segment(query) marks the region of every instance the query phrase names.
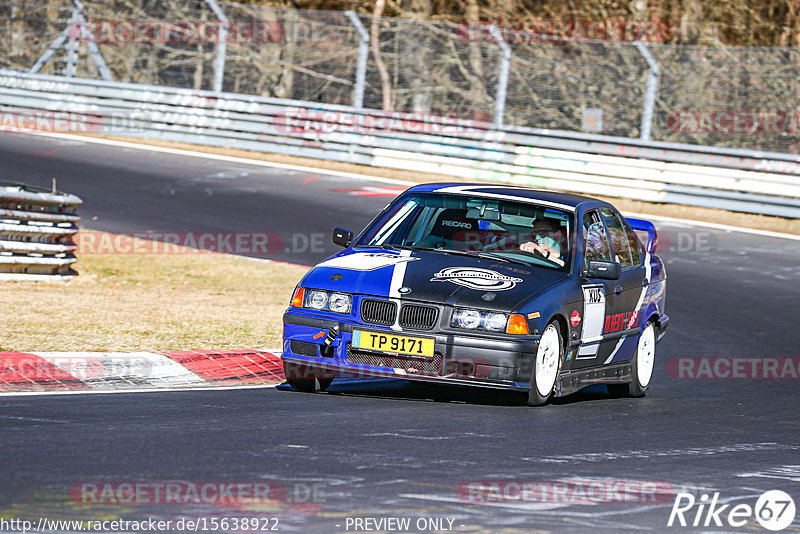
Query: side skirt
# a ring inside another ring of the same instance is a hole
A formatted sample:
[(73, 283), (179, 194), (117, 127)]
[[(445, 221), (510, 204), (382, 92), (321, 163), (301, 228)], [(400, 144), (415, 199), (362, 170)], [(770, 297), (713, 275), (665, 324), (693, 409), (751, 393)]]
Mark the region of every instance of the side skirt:
[(573, 371), (562, 373), (559, 377), (556, 385), (555, 396), (560, 397), (571, 394), (589, 385), (604, 383), (626, 383), (631, 381), (631, 361), (600, 367)]

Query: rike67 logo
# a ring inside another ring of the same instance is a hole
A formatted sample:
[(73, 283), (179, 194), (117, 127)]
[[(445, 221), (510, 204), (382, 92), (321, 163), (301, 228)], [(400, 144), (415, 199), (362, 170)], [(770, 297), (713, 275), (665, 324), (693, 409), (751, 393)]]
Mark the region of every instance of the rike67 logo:
[(698, 500), (692, 493), (680, 492), (676, 495), (667, 525), (669, 527), (675, 526), (692, 527), (722, 527), (726, 524), (730, 527), (743, 527), (754, 519), (765, 529), (772, 531), (778, 531), (783, 530), (790, 526), (794, 520), (796, 512), (795, 502), (789, 494), (780, 490), (770, 490), (759, 496), (754, 506), (746, 503), (733, 504), (729, 499), (727, 503), (720, 501), (720, 495), (718, 491), (711, 495), (703, 494)]

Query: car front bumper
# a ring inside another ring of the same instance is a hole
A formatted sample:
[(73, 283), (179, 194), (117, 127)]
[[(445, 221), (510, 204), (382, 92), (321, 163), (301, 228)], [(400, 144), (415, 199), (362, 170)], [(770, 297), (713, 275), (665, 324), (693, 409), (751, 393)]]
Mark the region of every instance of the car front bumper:
[[(298, 366), (357, 376), (384, 377), (505, 389), (529, 389), (532, 363), (537, 350), (540, 336), (478, 335), (449, 331), (394, 331), (387, 327), (349, 322), (330, 314), (320, 315), (299, 312), (291, 309), (284, 314), (284, 335), (282, 359), (287, 364)], [(368, 331), (434, 339), (434, 358), (415, 357), (393, 353), (362, 350), (352, 346), (353, 329)], [(324, 341), (334, 327), (338, 328), (338, 334), (329, 345)]]

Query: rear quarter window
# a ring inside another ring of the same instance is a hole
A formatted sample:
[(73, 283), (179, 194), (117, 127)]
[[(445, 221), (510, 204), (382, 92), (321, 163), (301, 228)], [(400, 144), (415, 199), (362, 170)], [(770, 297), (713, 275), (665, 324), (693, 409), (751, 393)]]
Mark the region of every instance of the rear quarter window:
[(612, 251), (615, 260), (621, 264), (623, 269), (632, 267), (639, 264), (638, 247), (636, 249), (636, 262), (634, 262), (634, 256), (628, 234), (619, 214), (608, 208), (601, 208), (601, 212), (605, 221), (608, 230)]

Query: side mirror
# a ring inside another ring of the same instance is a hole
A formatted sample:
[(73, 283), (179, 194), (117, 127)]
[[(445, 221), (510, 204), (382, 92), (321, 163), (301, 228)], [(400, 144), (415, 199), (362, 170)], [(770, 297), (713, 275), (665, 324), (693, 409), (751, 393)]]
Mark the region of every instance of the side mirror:
[(610, 280), (616, 280), (620, 278), (622, 268), (620, 263), (608, 261), (595, 260), (589, 262), (588, 268), (585, 272), (585, 278), (594, 278)]
[(333, 231), (332, 238), (332, 242), (337, 245), (347, 248), (352, 242), (354, 238), (354, 234), (352, 230), (347, 229), (339, 227), (335, 227)]

